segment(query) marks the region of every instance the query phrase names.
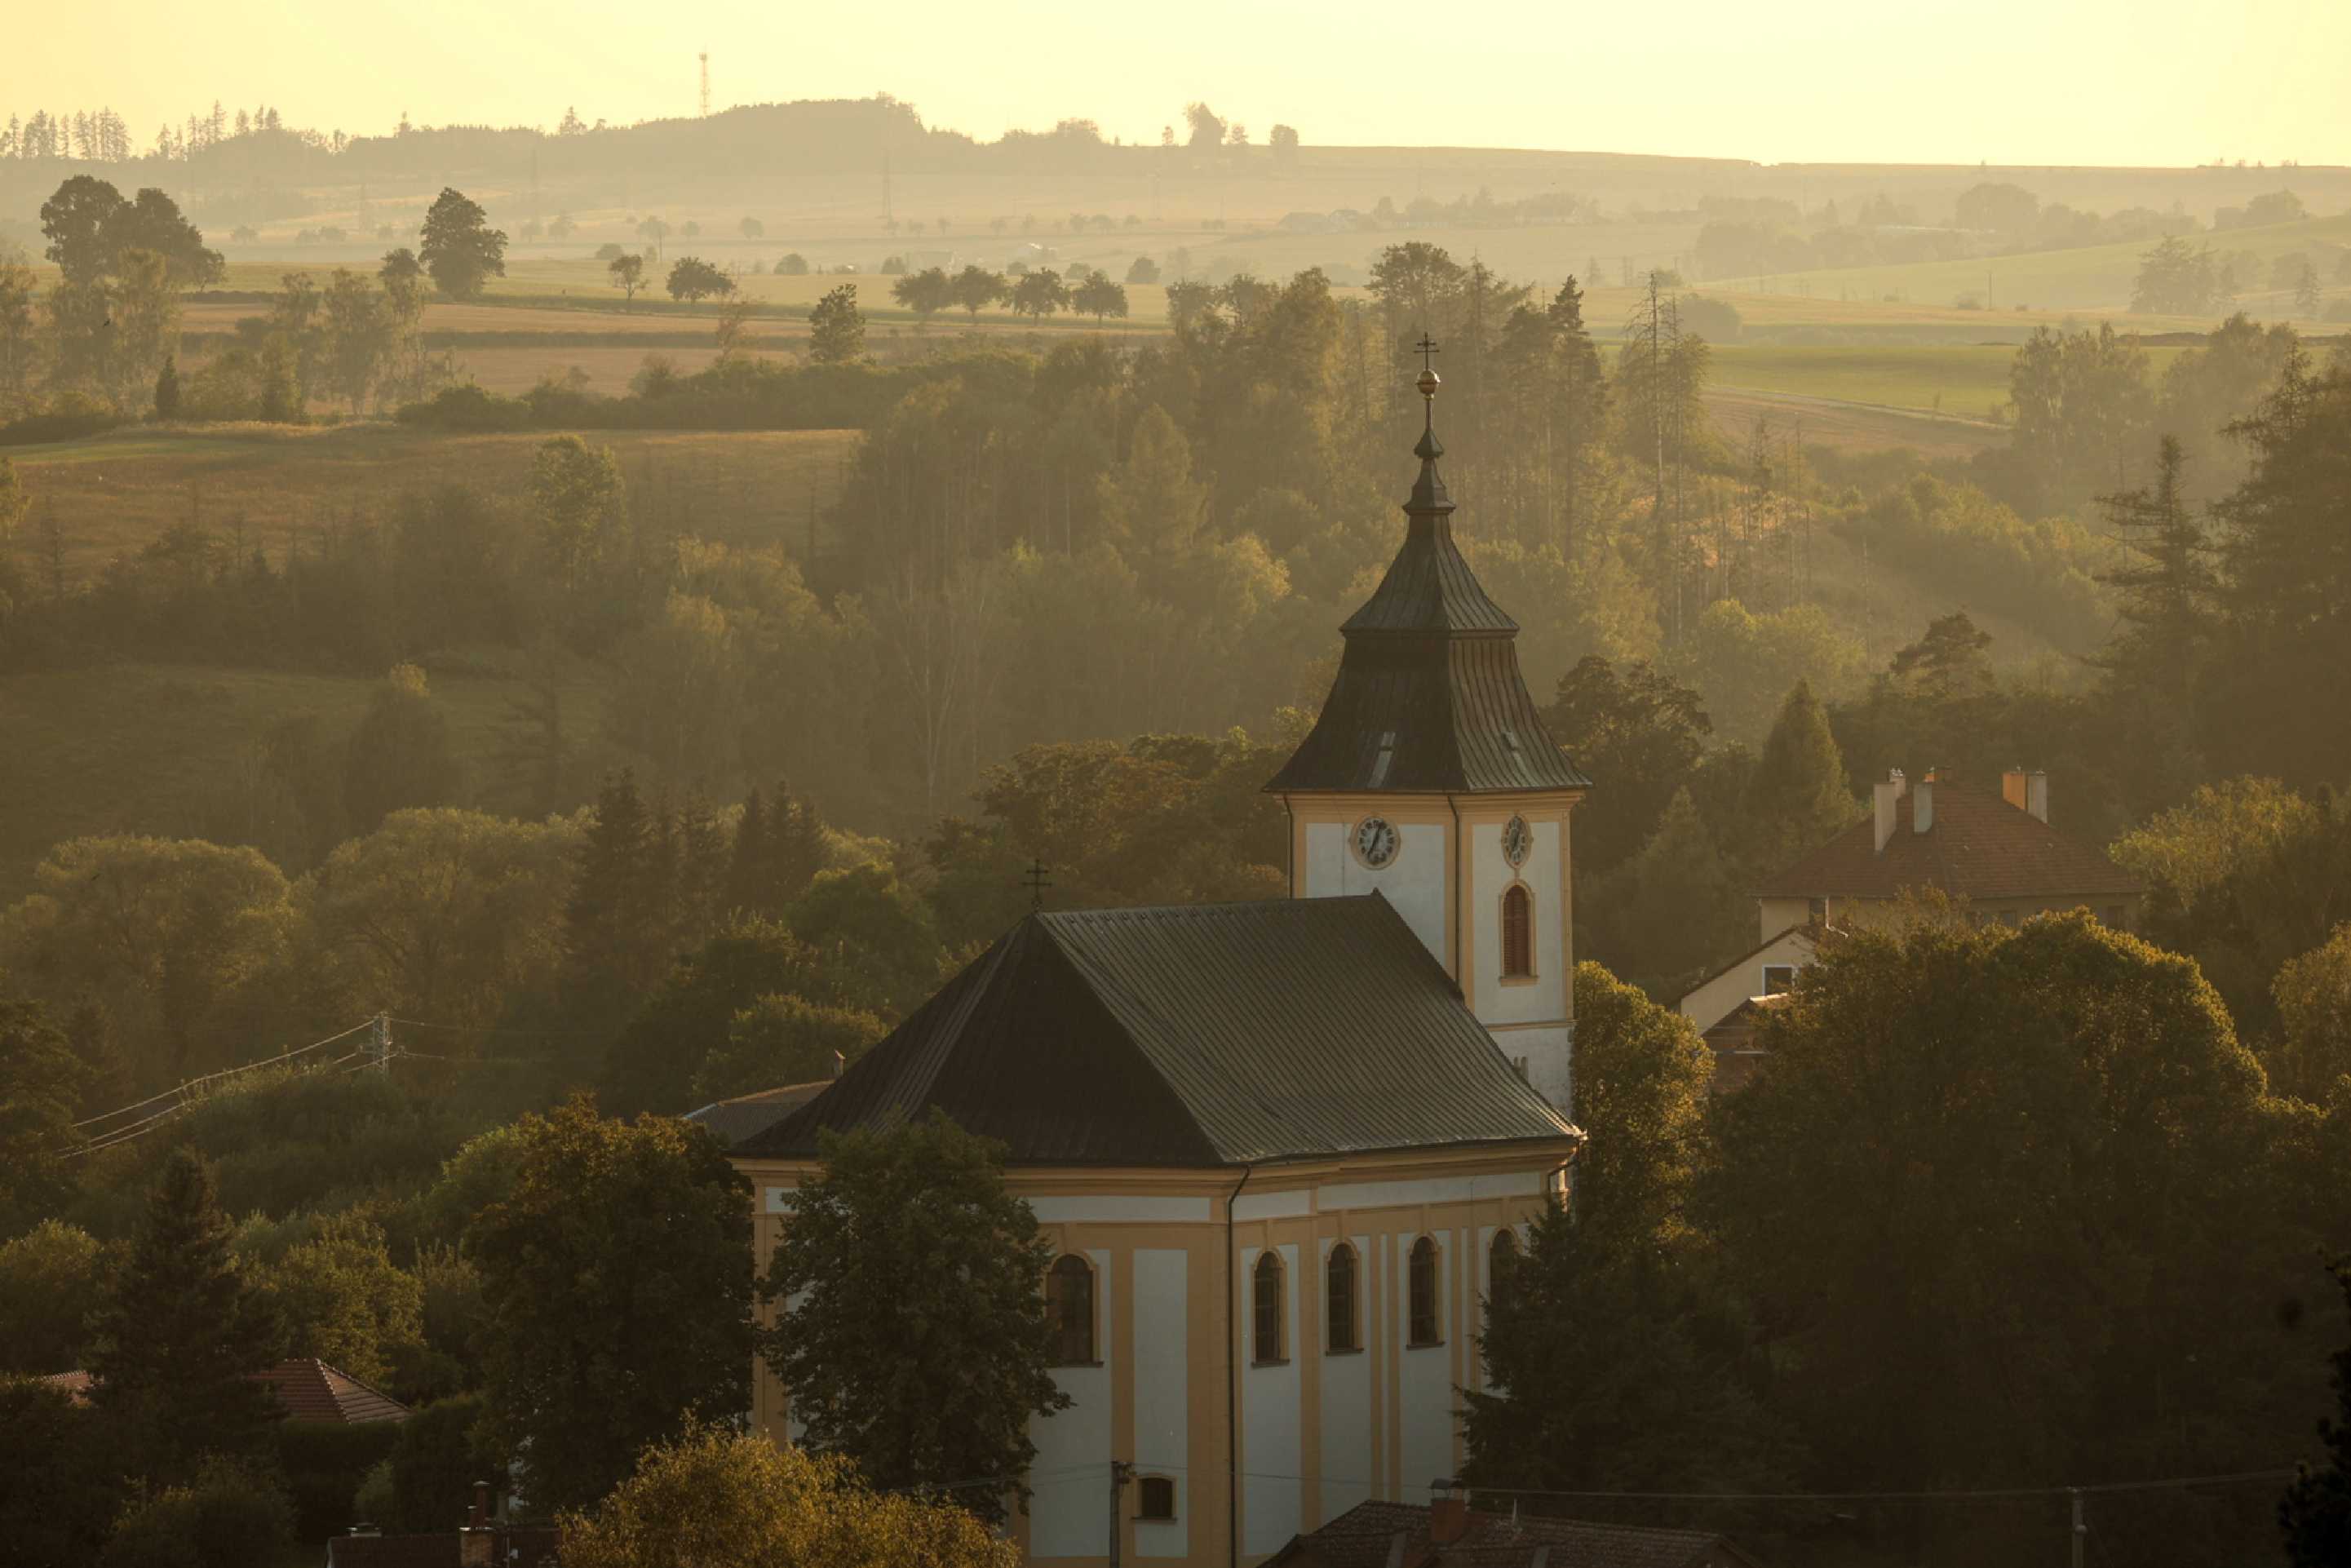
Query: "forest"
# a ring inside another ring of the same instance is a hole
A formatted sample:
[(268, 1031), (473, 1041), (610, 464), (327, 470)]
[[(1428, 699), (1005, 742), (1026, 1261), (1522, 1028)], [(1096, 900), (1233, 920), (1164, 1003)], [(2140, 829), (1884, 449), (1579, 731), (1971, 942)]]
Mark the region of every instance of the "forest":
[[(2050, 1475), (2235, 1475), (2301, 1458), (2345, 1324), (2318, 1259), (2351, 1225), (2351, 341), (2232, 313), (2154, 351), (2114, 319), (2037, 326), (2013, 349), (2001, 438), (1965, 455), (1809, 443), (1796, 417), (1727, 424), (1708, 402), (1725, 307), (1652, 267), (1604, 322), (1585, 282), (1520, 283), (1426, 239), (1379, 244), (1356, 287), (1318, 271), (1175, 283), (1150, 332), (952, 338), (897, 358), (717, 344), (701, 370), (650, 354), (618, 392), (551, 371), (526, 392), (489, 392), (421, 337), (422, 310), (477, 296), (505, 248), (482, 207), (449, 189), (411, 249), (244, 300), (234, 345), (182, 375), (180, 326), (224, 263), (170, 197), (89, 182), (52, 193), (49, 262), (0, 261), (0, 690), (19, 778), (114, 800), (120, 824), (29, 845), (0, 873), (0, 1342), (13, 1374), (109, 1365), (131, 1387), (125, 1324), (188, 1305), (159, 1237), (199, 1234), (252, 1313), (251, 1344), (320, 1357), (425, 1410), (383, 1451), (272, 1450), (291, 1534), (337, 1526), (363, 1486), (384, 1517), (428, 1519), (449, 1476), (556, 1432), (515, 1423), (533, 1334), (582, 1308), (532, 1269), (516, 1227), (579, 1171), (611, 1180), (609, 1218), (653, 1190), (700, 1217), (665, 1264), (732, 1260), (725, 1163), (671, 1117), (737, 1093), (825, 1078), (875, 1041), (1029, 909), (1278, 897), (1287, 830), (1261, 785), (1310, 724), (1335, 670), (1338, 629), (1393, 557), (1420, 412), (1414, 341), (1436, 343), (1437, 425), (1467, 559), (1520, 627), (1519, 655), (1553, 737), (1596, 785), (1575, 816), (1577, 991), (1596, 1159), (1574, 1225), (1540, 1239), (1496, 1345), (1550, 1414), (1470, 1403), (1478, 1485), (1614, 1491), (1993, 1489)], [(1756, 883), (1852, 821), (1889, 767), (1980, 779), (2022, 763), (2057, 779), (2059, 822), (2148, 882), (2138, 936), (2058, 916), (2006, 933), (1932, 907), (1832, 956), (1776, 1028), (1787, 1070), (1745, 1098), (1708, 1104), (1676, 998), (1753, 941)], [(418, 441), (411, 482), (355, 484), (283, 533), (200, 507), (78, 570), (56, 497), (68, 465), (222, 424)], [(37, 729), (24, 692), (138, 669), (274, 691), (332, 678), (350, 703), (277, 702), (164, 814), (76, 758), (99, 713)], [(833, 476), (758, 501), (778, 526), (747, 536), (723, 499), (646, 494), (614, 453), (617, 432), (844, 432)], [(1962, 1561), (2032, 1538), (2021, 1516), (1926, 1509), (1733, 1513), (1730, 1523), (1831, 1562)], [(549, 1501), (589, 1503), (690, 1413), (728, 1409), (747, 1359), (724, 1323), (670, 1347), (671, 1389), (549, 1482)], [(2164, 1496), (2108, 1532), (2139, 1563), (2274, 1547), (2276, 1481)], [(85, 1465), (52, 1523), (60, 1563), (106, 1536), (123, 1498)], [(432, 444), (492, 432), (528, 445), (514, 480), (443, 471)], [(210, 1507), (199, 1441), (108, 1410), (155, 1446), (139, 1458)], [(1626, 1416), (1584, 1387), (1612, 1363), (1646, 1367), (1640, 1441), (1584, 1442)], [(0, 1394), (57, 1454), (101, 1430), (15, 1383)], [(1888, 1299), (1872, 1224), (1913, 1239), (1916, 1288)], [(2161, 285), (2176, 260), (2153, 227), (2129, 230)], [(1930, 1071), (1898, 1046), (1916, 1030), (1951, 1047)], [(1969, 1217), (2014, 1207), (2032, 1222), (1991, 1235)], [(287, 159), (377, 154), (294, 139)], [(2032, 1131), (1986, 1169), (1973, 1152)]]

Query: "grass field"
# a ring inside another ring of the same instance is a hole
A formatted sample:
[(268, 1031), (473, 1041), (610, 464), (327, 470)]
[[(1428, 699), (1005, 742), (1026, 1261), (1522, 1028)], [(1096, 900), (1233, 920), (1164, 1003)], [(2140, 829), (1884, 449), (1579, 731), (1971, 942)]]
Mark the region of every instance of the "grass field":
[[(2006, 345), (1959, 345), (1878, 349), (1762, 345), (1730, 345), (1715, 349), (1711, 360), (1713, 384), (1726, 389), (1780, 393), (1928, 412), (1977, 420), (1991, 420), (2009, 397), (2009, 373), (2015, 351)], [(2146, 351), (2156, 374), (2182, 350), (2158, 346)]]
[[(38, 531), (50, 512), (57, 517), (68, 579), (78, 582), (118, 552), (135, 549), (174, 523), (192, 520), (277, 558), (298, 532), (413, 488), (455, 480), (508, 493), (521, 490), (543, 433), (457, 435), (371, 422), (340, 427), (238, 425), (127, 429), (84, 441), (8, 450), (38, 507), (29, 527)], [(853, 452), (854, 434), (843, 431), (722, 433), (594, 432), (593, 439), (615, 449), (635, 505), (728, 543), (804, 549), (811, 512), (820, 517), (837, 497)]]
[[(1947, 308), (1964, 296), (1989, 303), (1988, 316), (2009, 311), (2018, 306), (2039, 311), (2126, 310), (2146, 241), (1958, 261), (1819, 271), (1799, 276), (1729, 278), (1707, 284), (1706, 289), (1802, 295), (1827, 303), (1889, 302)], [(2299, 223), (2196, 235), (2189, 242), (2222, 253), (2251, 252), (2263, 261), (2321, 243), (2351, 243), (2351, 213)], [(2283, 319), (2291, 313), (2287, 296), (2258, 290), (2244, 297), (2244, 307), (2269, 319)], [(2329, 299), (2351, 298), (2351, 289), (2336, 284), (2327, 290)]]
[[(120, 832), (193, 837), (234, 831), (257, 748), (271, 728), (288, 719), (315, 715), (331, 743), (355, 726), (376, 684), (375, 679), (134, 664), (0, 677), (0, 906), (28, 892), (33, 866), (53, 843), (75, 836)], [(525, 695), (520, 682), (472, 670), (429, 672), (471, 800), (489, 809), (519, 812), (528, 799), (498, 761), (511, 698)], [(565, 695), (566, 725), (590, 746), (600, 724), (601, 691), (585, 677)]]

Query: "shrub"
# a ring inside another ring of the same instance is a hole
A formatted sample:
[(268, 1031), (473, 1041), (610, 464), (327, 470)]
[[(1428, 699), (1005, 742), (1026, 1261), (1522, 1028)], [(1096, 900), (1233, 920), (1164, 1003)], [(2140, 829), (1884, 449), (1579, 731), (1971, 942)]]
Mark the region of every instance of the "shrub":
[(125, 1514), (98, 1559), (99, 1568), (247, 1568), (278, 1560), (292, 1541), (293, 1511), (284, 1493), (266, 1479), (222, 1460), (208, 1461), (191, 1485), (165, 1490)]
[(387, 1462), (404, 1424), (383, 1421), (353, 1425), (329, 1422), (287, 1421), (277, 1428), (278, 1455), (298, 1532), (307, 1539), (335, 1533), (351, 1521), (344, 1516), (357, 1489), (374, 1468)]

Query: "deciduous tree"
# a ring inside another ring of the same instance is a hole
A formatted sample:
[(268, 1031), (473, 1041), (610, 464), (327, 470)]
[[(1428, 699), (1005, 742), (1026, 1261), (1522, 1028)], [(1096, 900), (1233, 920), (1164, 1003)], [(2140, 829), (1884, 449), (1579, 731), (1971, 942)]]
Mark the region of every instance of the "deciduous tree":
[(731, 295), (736, 287), (734, 280), (714, 265), (698, 257), (681, 256), (670, 269), (664, 287), (674, 299), (692, 303), (711, 297)]
[(816, 364), (842, 364), (853, 362), (863, 358), (865, 322), (857, 304), (857, 285), (847, 282), (828, 290), (810, 312), (810, 359)]
[[(779, 1306), (774, 1326), (760, 1333), (761, 1354), (791, 1393), (794, 1413), (815, 1448), (849, 1458), (875, 1487), (934, 1486), (991, 1523), (1002, 1520), (1006, 1497), (1027, 1498), (1025, 1473), (1036, 1454), (1029, 1422), (1070, 1405), (1049, 1372), (1050, 1341), (1041, 1286), (1050, 1254), (1029, 1208), (1004, 1186), (1002, 1146), (965, 1133), (940, 1113), (921, 1121), (825, 1139), (822, 1172), (799, 1187), (793, 1217), (760, 1290)], [(1014, 1479), (971, 1486), (975, 1477)]]
[(1019, 1557), (1015, 1543), (997, 1538), (972, 1514), (946, 1500), (876, 1493), (847, 1461), (716, 1427), (700, 1427), (645, 1450), (632, 1475), (592, 1511), (565, 1515), (561, 1522), (561, 1560), (571, 1568), (670, 1568), (687, 1562), (700, 1568), (766, 1568), (787, 1563), (816, 1568), (1014, 1568)]
[(520, 1461), (522, 1491), (540, 1509), (590, 1505), (622, 1482), (645, 1446), (679, 1436), (693, 1419), (730, 1420), (747, 1407), (752, 1353), (750, 1190), (704, 1129), (668, 1118), (604, 1119), (586, 1097), (521, 1122), (522, 1156), (514, 1191), (475, 1218), (466, 1245), (481, 1271), (487, 1315), (483, 1333), (489, 1430)]
[(417, 257), (444, 297), (466, 301), (479, 297), (489, 277), (505, 276), (506, 234), (489, 226), (484, 208), (453, 188), (444, 188), (427, 212)]

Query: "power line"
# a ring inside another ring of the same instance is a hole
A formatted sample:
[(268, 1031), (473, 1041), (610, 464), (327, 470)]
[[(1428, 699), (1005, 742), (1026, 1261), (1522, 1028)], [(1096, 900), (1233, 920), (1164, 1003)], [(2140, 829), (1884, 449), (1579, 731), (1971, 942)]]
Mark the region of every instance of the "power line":
[(183, 1098), (190, 1090), (218, 1079), (265, 1068), (282, 1065), (294, 1058), (335, 1042), (371, 1026), (371, 1019), (302, 1047), (282, 1052), (278, 1056), (234, 1066), (185, 1082), (173, 1089), (162, 1092), (140, 1101), (70, 1124), (78, 1128), (110, 1120), (162, 1101), (177, 1097)]

